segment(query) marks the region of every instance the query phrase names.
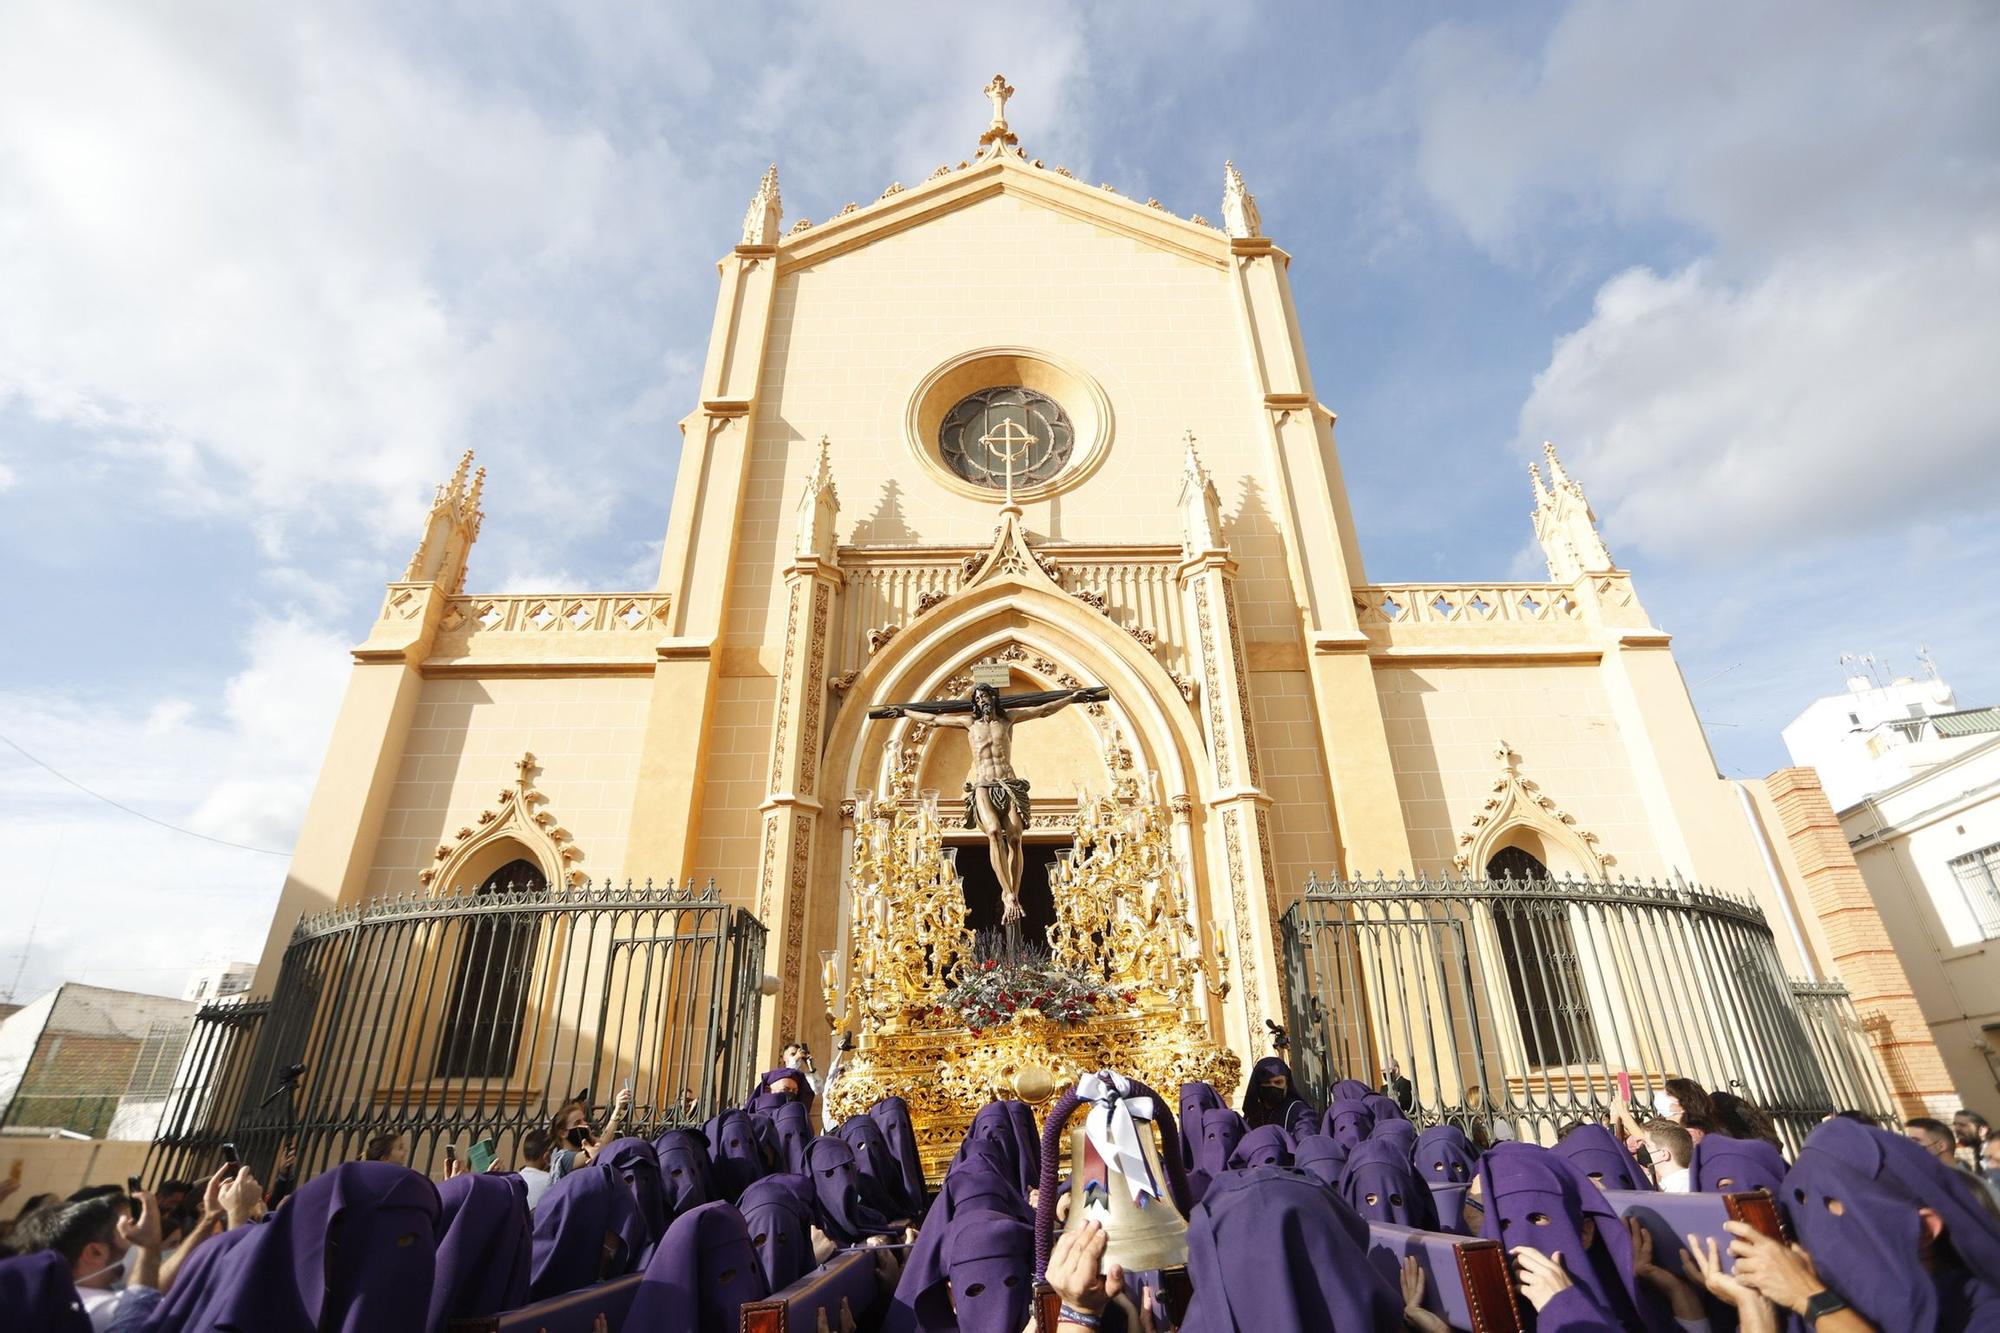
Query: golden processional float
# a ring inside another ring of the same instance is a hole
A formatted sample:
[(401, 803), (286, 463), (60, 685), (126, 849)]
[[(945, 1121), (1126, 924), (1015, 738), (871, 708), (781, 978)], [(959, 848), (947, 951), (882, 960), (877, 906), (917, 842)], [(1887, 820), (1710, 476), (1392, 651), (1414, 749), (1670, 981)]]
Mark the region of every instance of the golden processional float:
[(850, 1048), (826, 1094), (837, 1118), (857, 1113), (892, 1093), (908, 1101), (926, 1177), (938, 1182), (978, 1108), (995, 1099), (1018, 1099), (1040, 1107), (1088, 1072), (1114, 1068), (1172, 1096), (1183, 1081), (1206, 1080), (1226, 1095), (1241, 1077), (1240, 1059), (1212, 1040), (1204, 998), (1228, 994), (1227, 957), (1218, 938), (1211, 964), (1189, 915), (1188, 879), (1173, 848), (1167, 808), (1157, 792), (1124, 800), (1084, 793), (1078, 800), (1073, 846), (1049, 870), (1056, 920), (1047, 930), (1047, 945), (978, 958), (959, 875), (944, 843), (936, 791), (913, 792), (913, 779), (899, 773), (886, 800), (856, 796), (853, 850), (847, 879), (848, 937), (843, 958), (829, 952), (823, 960), (824, 1003), (838, 1043)]

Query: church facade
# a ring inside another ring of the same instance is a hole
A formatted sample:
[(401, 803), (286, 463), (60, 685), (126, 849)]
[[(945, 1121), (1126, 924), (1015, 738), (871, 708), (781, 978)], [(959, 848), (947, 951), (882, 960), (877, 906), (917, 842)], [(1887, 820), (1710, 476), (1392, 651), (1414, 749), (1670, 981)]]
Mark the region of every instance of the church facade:
[[(362, 645), (257, 980), (268, 991), (298, 918), (384, 895), (469, 889), (524, 861), (550, 886), (629, 877), (708, 880), (769, 928), (761, 1045), (826, 1040), (821, 961), (842, 947), (855, 796), (934, 791), (952, 808), (969, 766), (964, 733), (867, 713), (878, 704), (962, 695), (977, 675), (1021, 692), (1105, 685), (1110, 697), (1021, 727), (1013, 759), (1031, 785), (1030, 878), (1066, 840), (1078, 795), (1155, 796), (1169, 808), (1203, 949), (1233, 980), (1208, 1002), (1214, 1035), (1241, 1052), (1262, 1051), (1267, 1023), (1287, 1022), (1282, 919), (1310, 879), (1482, 877), (1501, 864), (1594, 881), (1684, 878), (1756, 900), (1789, 972), (1846, 980), (1905, 1108), (1951, 1096), (1879, 919), (1845, 896), (1844, 845), (1808, 774), (1740, 786), (1719, 777), (1665, 632), (1653, 624), (1553, 448), (1522, 489), (1550, 570), (1545, 582), (1373, 583), (1335, 449), (1335, 416), (1314, 388), (1287, 277), (1292, 257), (1265, 233), (1247, 183), (1228, 165), (1216, 220), (1180, 216), (1029, 157), (1005, 122), (1005, 82), (994, 81), (994, 113), (972, 156), (823, 221), (786, 221), (775, 167), (759, 185), (721, 275), (698, 403), (686, 417), (658, 584), (643, 591), (484, 595), (466, 588), (480, 520), (480, 477), (465, 466), (440, 490), (420, 546)], [(966, 829), (959, 863), (972, 887), (985, 842)]]

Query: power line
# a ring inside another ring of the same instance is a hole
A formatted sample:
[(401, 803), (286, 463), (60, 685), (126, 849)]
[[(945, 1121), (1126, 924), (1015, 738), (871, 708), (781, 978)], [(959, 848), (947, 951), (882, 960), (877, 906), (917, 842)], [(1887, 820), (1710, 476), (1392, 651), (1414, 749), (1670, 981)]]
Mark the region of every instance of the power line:
[(173, 832), (223, 846), (269, 856), (288, 857), (290, 853), (255, 847), (204, 834), (178, 826), (127, 806), (86, 786), (56, 769), (26, 750), (4, 734), (0, 734), (0, 740), (30, 761), (65, 783), (93, 798), (122, 812)]

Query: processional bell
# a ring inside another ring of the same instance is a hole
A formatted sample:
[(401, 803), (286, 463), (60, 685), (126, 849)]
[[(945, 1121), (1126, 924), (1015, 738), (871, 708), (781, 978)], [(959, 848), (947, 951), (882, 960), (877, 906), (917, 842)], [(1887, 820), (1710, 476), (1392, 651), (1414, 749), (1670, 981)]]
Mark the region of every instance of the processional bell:
[[(1107, 1243), (1100, 1270), (1107, 1273), (1114, 1262), (1128, 1273), (1162, 1270), (1187, 1264), (1189, 1231), (1169, 1191), (1150, 1120), (1127, 1119), (1124, 1125), (1136, 1130), (1136, 1135), (1117, 1134), (1128, 1154), (1134, 1141), (1144, 1160), (1145, 1179), (1135, 1191), (1133, 1178), (1098, 1148), (1101, 1135), (1093, 1136), (1087, 1124), (1072, 1128), (1070, 1146), (1070, 1204), (1064, 1232), (1078, 1231), (1088, 1220), (1101, 1224)], [(1091, 1118), (1103, 1129), (1094, 1106)]]

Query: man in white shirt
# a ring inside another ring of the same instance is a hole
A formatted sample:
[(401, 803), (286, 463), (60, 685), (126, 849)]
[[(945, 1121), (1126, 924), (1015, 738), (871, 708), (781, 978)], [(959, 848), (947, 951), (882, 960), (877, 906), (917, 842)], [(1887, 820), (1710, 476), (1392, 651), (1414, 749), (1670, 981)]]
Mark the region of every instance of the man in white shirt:
[(73, 1281), (94, 1333), (129, 1333), (144, 1325), (161, 1299), (160, 1280), (161, 1221), (153, 1197), (145, 1192), (131, 1198), (139, 1213), (136, 1221), (129, 1211), (126, 1196), (114, 1192), (72, 1202), (48, 1205), (30, 1217), (23, 1252), (46, 1249), (58, 1252), (69, 1265)]
[(1663, 1193), (1691, 1193), (1690, 1168), (1693, 1140), (1689, 1132), (1676, 1122), (1656, 1117), (1644, 1125), (1642, 1129), (1655, 1172), (1659, 1188)]
[(521, 1143), (522, 1164), (517, 1172), (526, 1184), (528, 1206), (532, 1212), (554, 1180), (550, 1168), (550, 1159), (553, 1141), (547, 1129), (538, 1128), (528, 1131), (523, 1137)]

